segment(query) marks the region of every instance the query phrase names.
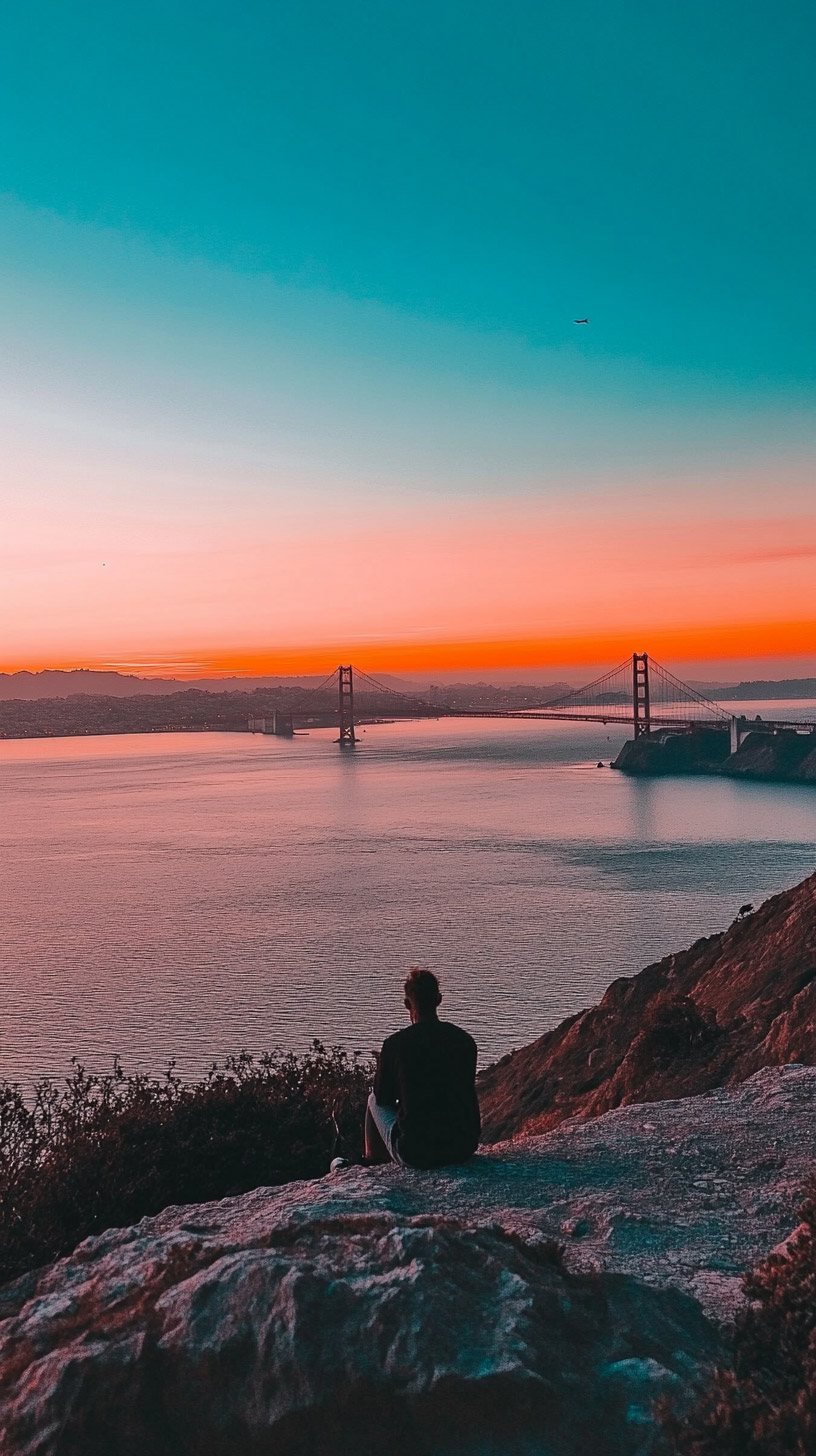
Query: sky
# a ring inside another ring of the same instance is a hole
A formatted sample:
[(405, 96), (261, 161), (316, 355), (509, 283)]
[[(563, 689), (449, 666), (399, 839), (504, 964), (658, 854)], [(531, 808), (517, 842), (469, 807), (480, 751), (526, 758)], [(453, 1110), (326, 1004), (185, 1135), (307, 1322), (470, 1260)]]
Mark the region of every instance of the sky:
[(136, 7), (93, 0), (8, 0), (0, 12), (0, 668), (101, 667), (168, 675), (330, 670), (341, 659), (379, 671), (583, 673), (643, 650), (696, 677), (794, 676), (816, 671), (816, 495), (814, 470), (816, 61), (816, 13), (808, 0), (689, 0), (670, 6), (643, 0), (417, 0), (409, 8), (390, 1), (144, 0)]

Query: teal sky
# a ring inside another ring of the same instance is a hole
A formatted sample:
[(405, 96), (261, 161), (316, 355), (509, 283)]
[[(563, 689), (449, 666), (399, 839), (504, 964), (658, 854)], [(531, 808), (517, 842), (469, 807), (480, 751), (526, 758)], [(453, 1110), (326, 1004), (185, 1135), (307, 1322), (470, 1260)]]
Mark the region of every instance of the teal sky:
[[(424, 502), (619, 498), (623, 502), (723, 490), (723, 509), (764, 510), (770, 484), (796, 519), (810, 508), (816, 327), (816, 198), (814, 194), (816, 13), (805, 0), (687, 0), (681, 5), (602, 0), (343, 4), (145, 0), (138, 6), (55, 0), (9, 0), (0, 13), (0, 374), (9, 446), (3, 477), (15, 501), (16, 571), (40, 524), (65, 520), (74, 508), (107, 524), (99, 539), (113, 559), (136, 536), (146, 552), (171, 538), (179, 516), (216, 535), (229, 520), (272, 533), (271, 516), (352, 509), (364, 523), (386, 502), (421, 514)], [(19, 516), (20, 493), (32, 501), (32, 519)]]

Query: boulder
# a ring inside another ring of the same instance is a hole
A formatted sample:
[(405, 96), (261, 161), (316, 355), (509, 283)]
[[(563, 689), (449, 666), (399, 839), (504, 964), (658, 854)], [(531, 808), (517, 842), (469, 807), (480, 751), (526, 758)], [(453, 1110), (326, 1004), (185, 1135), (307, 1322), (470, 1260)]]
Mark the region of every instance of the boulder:
[(212, 1204), (86, 1241), (72, 1257), (5, 1289), (0, 1334), (3, 1456), (239, 1456), (454, 1456), (586, 1456), (590, 1453), (645, 1453), (652, 1448), (654, 1399), (662, 1395), (689, 1396), (720, 1350), (718, 1336), (693, 1299), (675, 1290), (653, 1290), (626, 1276), (569, 1274), (549, 1242), (524, 1242), (494, 1226), (470, 1227), (438, 1215), (401, 1219), (381, 1213), (276, 1223), (272, 1209), (265, 1229), (257, 1197), (241, 1229), (241, 1200), (232, 1200), (228, 1219)]

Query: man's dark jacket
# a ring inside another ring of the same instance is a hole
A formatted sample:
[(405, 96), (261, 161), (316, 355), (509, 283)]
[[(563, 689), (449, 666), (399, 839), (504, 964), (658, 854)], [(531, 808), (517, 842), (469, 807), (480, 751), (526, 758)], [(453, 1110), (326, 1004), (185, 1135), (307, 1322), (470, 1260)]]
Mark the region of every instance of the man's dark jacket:
[(415, 1023), (386, 1038), (380, 1054), (374, 1085), (376, 1101), (397, 1108), (396, 1150), (403, 1161), (417, 1168), (430, 1168), (464, 1161), (474, 1153), (480, 1136), (480, 1117), (475, 1088), (477, 1045), (467, 1033), (453, 1023), (433, 1018)]

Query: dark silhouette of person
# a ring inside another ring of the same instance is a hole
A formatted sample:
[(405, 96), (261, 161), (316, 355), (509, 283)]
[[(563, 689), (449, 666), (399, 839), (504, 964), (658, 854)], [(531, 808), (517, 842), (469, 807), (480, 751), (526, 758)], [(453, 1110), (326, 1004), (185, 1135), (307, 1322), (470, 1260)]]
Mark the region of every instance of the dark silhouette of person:
[(428, 1169), (466, 1161), (476, 1150), (480, 1133), (480, 1114), (475, 1088), (477, 1045), (469, 1034), (451, 1022), (440, 1020), (437, 1012), (442, 998), (437, 977), (428, 970), (412, 969), (404, 985), (404, 1002), (412, 1023), (386, 1039), (379, 1056), (373, 1091), (369, 1098), (365, 1122), (366, 1161), (376, 1163), (392, 1161), (411, 1168)]

